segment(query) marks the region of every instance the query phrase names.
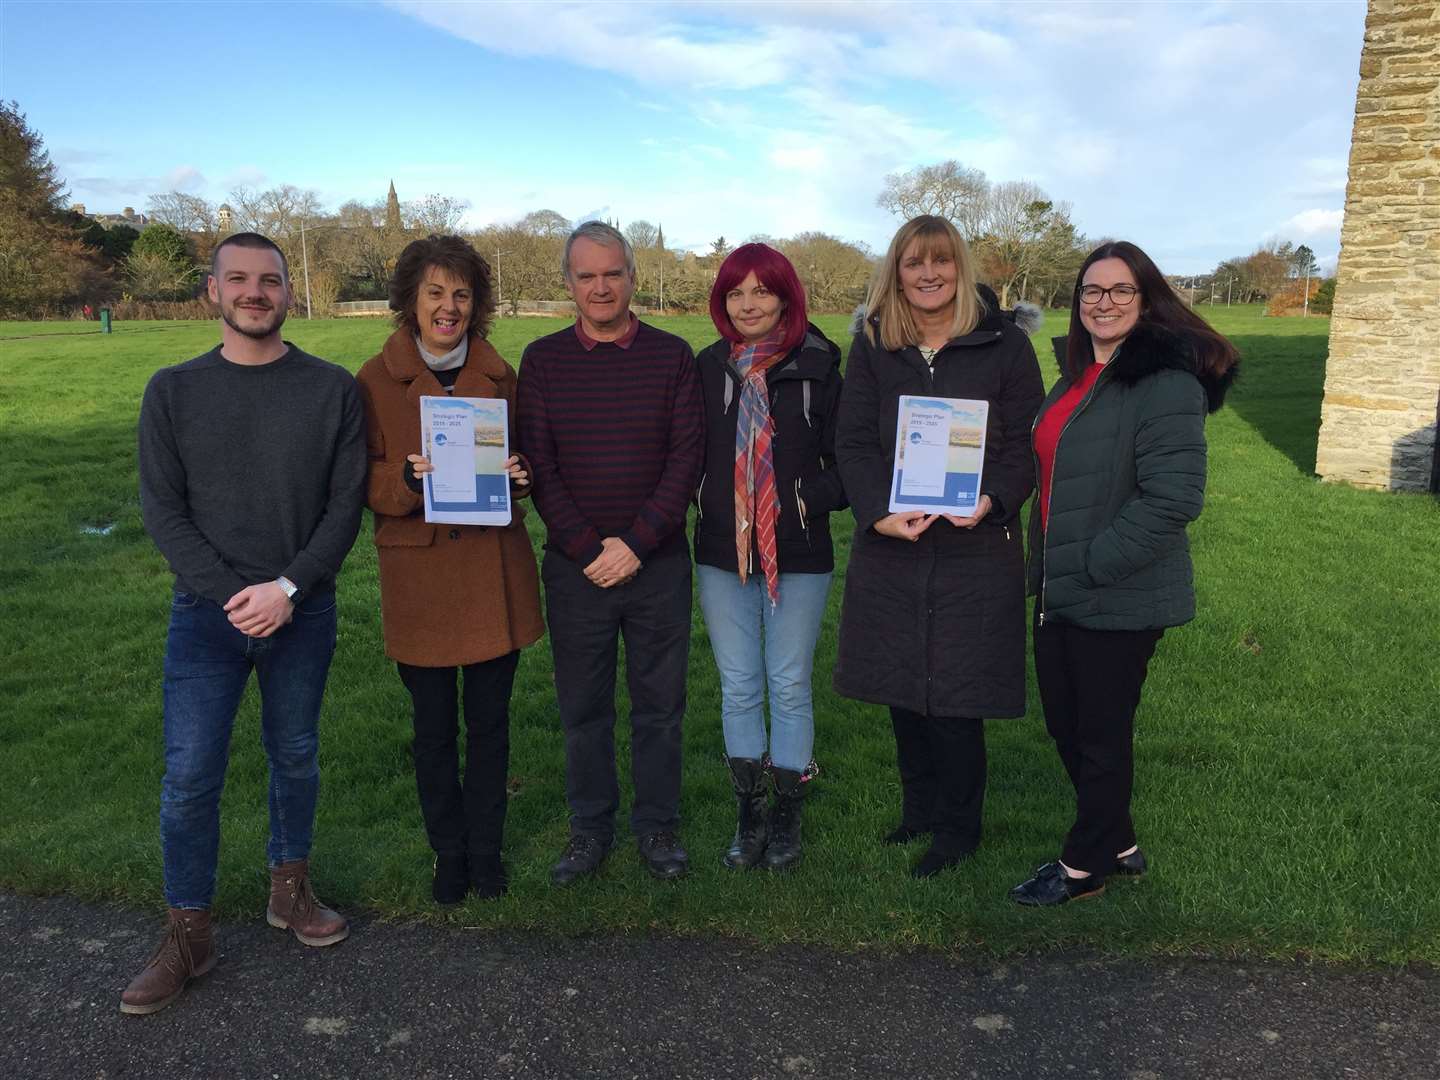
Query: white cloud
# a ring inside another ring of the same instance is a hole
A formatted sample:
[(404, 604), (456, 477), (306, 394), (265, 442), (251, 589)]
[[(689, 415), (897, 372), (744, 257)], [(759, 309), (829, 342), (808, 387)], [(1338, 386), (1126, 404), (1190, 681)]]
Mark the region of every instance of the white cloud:
[(161, 190), (168, 191), (195, 192), (205, 187), (207, 183), (206, 178), (196, 167), (189, 165), (181, 165), (170, 170), (161, 180), (162, 186)]
[[(1057, 200), (1073, 203), (1076, 222), (1091, 235), (1123, 235), (1168, 247), (1176, 272), (1204, 269), (1220, 257), (1251, 248), (1278, 220), (1298, 236), (1335, 233), (1334, 211), (1313, 208), (1342, 190), (1364, 10), (1363, 3), (1287, 5), (1055, 3), (810, 3), (794, 0), (717, 4), (647, 3), (454, 4), (432, 0), (392, 0), (391, 7), (490, 51), (557, 62), (614, 76), (638, 112), (670, 109), (660, 153), (676, 172), (635, 197), (648, 200), (645, 217), (675, 217), (675, 232), (710, 233), (718, 214), (734, 214), (732, 232), (780, 234), (794, 220), (881, 247), (892, 224), (873, 203), (885, 173), (954, 157), (998, 180), (1033, 180)], [(731, 190), (728, 176), (704, 169), (702, 146), (730, 155), (732, 169), (784, 172), (785, 191), (756, 198), (758, 179)], [(681, 198), (666, 200), (666, 182), (684, 187)]]
[(770, 151), (769, 159), (779, 169), (809, 172), (823, 168), (827, 162), (827, 152), (819, 145), (777, 145)]
[(1337, 236), (1343, 221), (1344, 213), (1343, 209), (1328, 209), (1312, 208), (1297, 213), (1282, 224), (1277, 235), (1303, 238), (1324, 237), (1328, 239)]
[(221, 186), (228, 190), (238, 187), (260, 187), (267, 181), (268, 177), (264, 170), (255, 165), (247, 164), (234, 168), (222, 179)]

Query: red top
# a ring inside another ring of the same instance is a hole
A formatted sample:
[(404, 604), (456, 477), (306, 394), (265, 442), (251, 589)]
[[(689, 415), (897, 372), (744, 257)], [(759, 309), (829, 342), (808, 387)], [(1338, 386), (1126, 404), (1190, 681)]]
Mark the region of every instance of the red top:
[(1069, 419), (1096, 381), (1105, 365), (1093, 362), (1070, 387), (1041, 417), (1034, 430), (1033, 437), (1034, 449), (1039, 462), (1038, 493), (1042, 530), (1048, 526), (1048, 513), (1050, 489), (1056, 451), (1060, 435)]

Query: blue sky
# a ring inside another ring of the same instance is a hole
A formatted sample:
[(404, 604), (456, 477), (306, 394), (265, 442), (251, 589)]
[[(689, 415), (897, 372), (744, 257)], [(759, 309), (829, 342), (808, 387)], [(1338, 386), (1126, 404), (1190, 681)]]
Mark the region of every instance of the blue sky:
[(72, 3), (0, 2), (0, 97), (17, 100), (50, 149), (76, 200), (95, 212), (144, 207), (150, 193), (176, 188), (221, 201), (236, 185), (313, 187), (327, 204), (382, 198), (392, 177), (403, 200), (438, 192), (468, 201), (467, 226), (514, 219), (533, 209), (661, 222), (672, 247), (818, 229), (882, 249), (898, 222), (874, 204), (886, 173), (954, 157), (995, 180), (1031, 180), (1071, 208), (1084, 233), (1136, 240), (1170, 273), (1199, 273), (1274, 236), (1306, 243), (1331, 265), (1338, 241), (1365, 7), (1363, 1), (1328, 3), (812, 3), (441, 3)]

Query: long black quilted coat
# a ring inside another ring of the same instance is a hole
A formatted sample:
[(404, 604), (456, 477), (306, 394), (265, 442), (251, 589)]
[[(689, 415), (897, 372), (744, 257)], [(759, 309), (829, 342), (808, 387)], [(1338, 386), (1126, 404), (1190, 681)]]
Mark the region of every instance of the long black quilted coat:
[[(1208, 459), (1203, 425), (1207, 412), (1219, 409), (1235, 369), (1222, 379), (1199, 375), (1193, 348), (1186, 338), (1142, 322), (1121, 346), (1061, 431), (1050, 488), (1048, 528), (1042, 533), (1037, 505), (1032, 507), (1029, 536), (1028, 584), (1044, 618), (1100, 630), (1135, 630), (1171, 627), (1189, 621), (1195, 614), (1194, 578), (1185, 527), (1202, 512)], [(1071, 383), (1063, 376), (1047, 395), (1041, 415), (1064, 393)]]
[[(987, 294), (989, 312), (972, 333), (948, 342), (935, 357), (933, 374), (913, 346), (892, 352), (857, 333), (848, 358), (836, 440), (836, 461), (857, 522), (846, 578), (834, 686), (841, 695), (933, 716), (989, 718), (1022, 716), (1025, 709), (1025, 615), (1022, 540), (1016, 515), (1033, 488), (1032, 422), (1045, 390), (1031, 341)], [(888, 513), (899, 397), (905, 394), (988, 400), (990, 408), (981, 487), (996, 507), (974, 530), (959, 529), (940, 518), (914, 543), (878, 535), (870, 526)]]

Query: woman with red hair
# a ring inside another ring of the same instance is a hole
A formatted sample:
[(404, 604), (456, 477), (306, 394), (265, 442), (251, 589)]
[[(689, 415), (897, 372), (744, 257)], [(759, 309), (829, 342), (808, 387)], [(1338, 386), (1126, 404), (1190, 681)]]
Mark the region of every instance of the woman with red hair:
[[(724, 862), (732, 868), (788, 869), (801, 860), (800, 812), (806, 784), (816, 771), (812, 758), (814, 728), (811, 680), (814, 650), (825, 610), (834, 560), (827, 515), (848, 505), (833, 458), (841, 384), (839, 349), (808, 321), (804, 288), (786, 257), (766, 244), (750, 243), (735, 249), (722, 264), (710, 297), (710, 313), (721, 338), (698, 355), (707, 423), (706, 452), (694, 538), (700, 601), (720, 677), (726, 754), (738, 805), (737, 830)], [(763, 705), (768, 688), (771, 724), (767, 739)], [(776, 797), (767, 815), (767, 771)]]

